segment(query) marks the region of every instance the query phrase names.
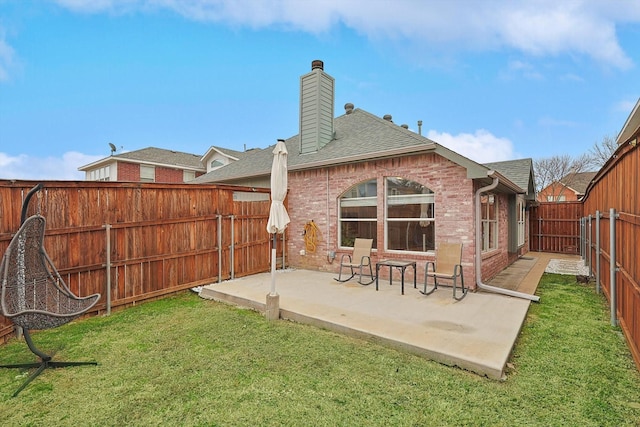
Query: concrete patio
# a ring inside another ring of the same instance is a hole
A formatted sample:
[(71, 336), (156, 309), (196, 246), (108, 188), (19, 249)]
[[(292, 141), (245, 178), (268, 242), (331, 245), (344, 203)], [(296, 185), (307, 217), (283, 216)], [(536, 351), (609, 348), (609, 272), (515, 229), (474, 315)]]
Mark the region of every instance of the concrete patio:
[[(324, 328), (355, 337), (370, 340), (452, 366), (456, 366), (495, 379), (502, 379), (508, 359), (527, 314), (531, 301), (490, 292), (471, 292), (461, 301), (454, 301), (451, 287), (441, 287), (428, 297), (405, 282), (405, 295), (401, 295), (399, 281), (390, 286), (388, 280), (380, 280), (379, 292), (375, 288), (375, 283), (365, 286), (358, 284), (355, 278), (345, 284), (335, 281), (336, 274), (316, 271), (287, 269), (276, 271), (276, 284), (281, 318)], [(201, 297), (257, 310), (264, 313), (271, 282), (271, 273), (264, 273), (202, 287)], [(579, 257), (542, 253), (528, 253), (487, 284), (533, 294), (541, 277), (551, 260), (565, 260), (554, 265), (577, 266), (581, 263)]]

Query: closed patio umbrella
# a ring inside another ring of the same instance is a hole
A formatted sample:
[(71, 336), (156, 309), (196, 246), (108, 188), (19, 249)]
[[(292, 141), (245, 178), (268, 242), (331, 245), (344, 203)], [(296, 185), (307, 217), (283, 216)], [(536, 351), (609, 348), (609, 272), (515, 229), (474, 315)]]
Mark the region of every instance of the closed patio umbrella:
[(273, 151), (274, 154), (271, 173), (271, 202), (269, 218), (267, 224), (267, 231), (273, 235), (273, 241), (271, 267), (271, 295), (276, 295), (275, 284), (276, 246), (276, 235), (283, 232), (289, 223), (290, 219), (283, 203), (287, 192), (287, 157), (288, 153), (283, 139), (279, 139)]

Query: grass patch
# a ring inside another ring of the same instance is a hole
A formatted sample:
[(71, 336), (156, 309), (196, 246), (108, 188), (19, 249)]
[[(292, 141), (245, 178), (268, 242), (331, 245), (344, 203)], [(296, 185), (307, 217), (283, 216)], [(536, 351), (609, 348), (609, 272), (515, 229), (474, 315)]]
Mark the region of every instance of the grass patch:
[[(498, 382), (374, 344), (304, 325), (284, 321), (268, 322), (260, 314), (201, 299), (189, 292), (101, 317), (78, 321), (56, 329), (34, 333), (34, 341), (43, 350), (56, 352), (55, 360), (96, 360), (101, 364), (46, 371), (15, 398), (9, 397), (25, 378), (17, 369), (0, 369), (0, 425), (112, 426), (207, 425), (296, 426), (376, 425), (503, 426), (527, 425), (634, 426), (640, 422), (640, 378), (620, 331), (610, 327), (604, 297), (595, 294), (593, 288), (575, 284), (575, 277), (545, 274), (538, 289), (543, 303), (532, 305), (510, 362), (513, 366), (506, 381)], [(0, 363), (26, 362), (34, 358), (24, 343), (16, 340), (0, 348)]]

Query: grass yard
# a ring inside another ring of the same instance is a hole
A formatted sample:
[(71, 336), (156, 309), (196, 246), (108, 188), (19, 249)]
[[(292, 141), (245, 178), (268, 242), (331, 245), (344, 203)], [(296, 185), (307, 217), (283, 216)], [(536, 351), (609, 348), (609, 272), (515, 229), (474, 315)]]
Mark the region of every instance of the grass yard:
[[(0, 426), (116, 426), (124, 425), (147, 426), (390, 426), (640, 426), (640, 377), (620, 331), (609, 326), (609, 312), (603, 297), (595, 294), (593, 287), (575, 284), (575, 277), (545, 274), (539, 286), (540, 304), (533, 304), (513, 353), (507, 380), (499, 382), (364, 341), (288, 321), (268, 322), (258, 313), (213, 302), (188, 293), (117, 312), (108, 317), (97, 317), (75, 322), (56, 329), (33, 333), (34, 343), (45, 351), (56, 351), (55, 360), (97, 360), (99, 365), (47, 370), (14, 399), (11, 395), (27, 376), (16, 369), (0, 369)], [(15, 340), (0, 348), (0, 363), (17, 363), (35, 359), (24, 342)]]

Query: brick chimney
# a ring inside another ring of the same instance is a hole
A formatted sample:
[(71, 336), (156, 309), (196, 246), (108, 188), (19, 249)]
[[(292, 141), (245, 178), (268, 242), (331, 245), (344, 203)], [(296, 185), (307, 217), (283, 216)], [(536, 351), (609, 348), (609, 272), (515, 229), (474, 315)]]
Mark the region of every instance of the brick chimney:
[(300, 154), (317, 152), (333, 139), (334, 133), (333, 127), (335, 82), (333, 78), (324, 72), (322, 60), (314, 60), (312, 63), (311, 72), (300, 77)]

